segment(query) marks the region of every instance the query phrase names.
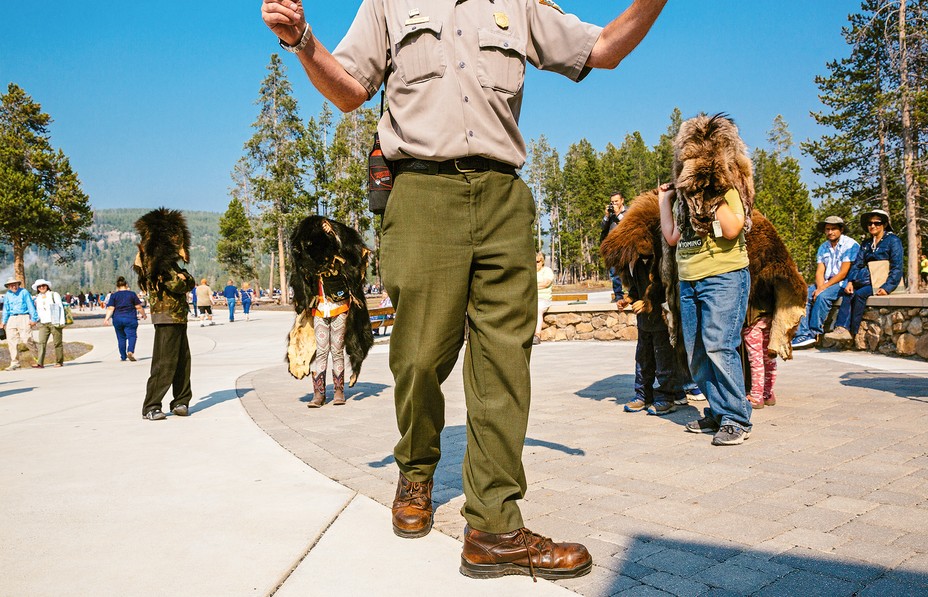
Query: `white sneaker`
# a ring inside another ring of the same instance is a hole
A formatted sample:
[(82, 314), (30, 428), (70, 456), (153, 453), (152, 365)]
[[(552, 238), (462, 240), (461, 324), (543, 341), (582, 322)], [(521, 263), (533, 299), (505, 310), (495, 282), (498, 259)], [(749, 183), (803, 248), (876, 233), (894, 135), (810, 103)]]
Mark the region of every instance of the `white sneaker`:
[(13, 363), (5, 369), (8, 371), (13, 371), (17, 370), (21, 368), (19, 364), (17, 363)]

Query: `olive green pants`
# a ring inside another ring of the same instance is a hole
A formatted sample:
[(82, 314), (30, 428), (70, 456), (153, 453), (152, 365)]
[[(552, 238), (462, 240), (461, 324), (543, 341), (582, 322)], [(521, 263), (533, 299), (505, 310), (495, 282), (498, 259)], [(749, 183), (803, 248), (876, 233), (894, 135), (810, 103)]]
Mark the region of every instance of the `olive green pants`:
[(537, 293), (533, 231), (534, 203), (526, 184), (516, 176), (490, 171), (464, 175), (431, 175), (404, 172), (398, 176), (383, 220), (382, 265), (383, 281), (397, 312), (390, 345), (390, 366), (395, 379), (396, 416), (401, 436), (394, 453), (399, 469), (410, 481), (423, 482), (432, 477), (441, 455), (440, 434), (444, 425), (444, 397), (440, 387), (454, 366), (464, 340), (465, 316), (470, 329), (464, 364), (464, 384), (467, 412), (467, 446), (463, 463), (463, 486), (466, 500), (462, 513), (472, 529), (501, 534), (524, 526), (517, 502), (525, 494), (526, 482), (521, 457), (525, 437), (531, 394), (529, 363), (537, 306)]
[(48, 340), (50, 335), (52, 337), (55, 354), (56, 364), (64, 364), (64, 359), (62, 326), (55, 325), (50, 323), (38, 323), (39, 335), (39, 344), (38, 364), (44, 365)]

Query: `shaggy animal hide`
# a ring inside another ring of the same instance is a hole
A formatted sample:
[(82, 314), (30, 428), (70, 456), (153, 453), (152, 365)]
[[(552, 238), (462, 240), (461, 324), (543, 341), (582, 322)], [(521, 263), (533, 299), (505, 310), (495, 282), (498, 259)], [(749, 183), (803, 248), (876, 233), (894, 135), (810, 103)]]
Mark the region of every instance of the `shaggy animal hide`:
[[(745, 236), (750, 265), (751, 285), (749, 304), (754, 309), (771, 312), (772, 316), (769, 350), (786, 360), (792, 358), (791, 340), (805, 311), (806, 285), (788, 251), (772, 224), (759, 213), (755, 213), (753, 230)], [(663, 239), (660, 229), (660, 216), (656, 191), (649, 191), (635, 198), (631, 203), (624, 219), (607, 237), (600, 248), (607, 266), (627, 269), (629, 263), (638, 257), (652, 251), (657, 257), (652, 264), (651, 281), (660, 280), (667, 298), (667, 321), (671, 336), (682, 363), (687, 362), (683, 353), (682, 331), (679, 325), (679, 288), (674, 247), (670, 247)], [(651, 309), (658, 308), (652, 301), (657, 289), (648, 288), (645, 299)]]
[(602, 243), (600, 250), (608, 267), (613, 268), (620, 273), (625, 287), (629, 286), (629, 266), (642, 256), (655, 255), (659, 258), (652, 260), (650, 276), (651, 282), (643, 296), (645, 314), (661, 307), (660, 300), (655, 297), (661, 296), (660, 257), (662, 253), (662, 245), (657, 190), (642, 193), (631, 202), (623, 219), (610, 233)]
[(163, 208), (159, 208), (145, 214), (135, 222), (135, 227), (140, 236), (139, 253), (133, 266), (138, 276), (139, 289), (150, 293), (160, 277), (170, 278), (172, 268), (180, 257), (185, 263), (189, 261), (190, 247), (190, 233), (184, 216), (180, 211)]
[(347, 316), (345, 346), (352, 372), (349, 382), (350, 387), (356, 383), (362, 364), (374, 342), (363, 287), (369, 252), (358, 232), (338, 222), (319, 216), (310, 216), (301, 221), (291, 236), (291, 253), (293, 266), (289, 281), (294, 293), (295, 322), (288, 336), (287, 360), (291, 374), (299, 380), (309, 374), (316, 350), (313, 309), (317, 302), (316, 289), (317, 279), (320, 274), (336, 271), (346, 282), (351, 303)]
[(719, 114), (709, 117), (704, 113), (683, 123), (674, 141), (673, 171), (678, 200), (675, 215), (680, 230), (688, 223), (702, 237), (709, 233), (716, 209), (724, 200), (725, 193), (731, 189), (737, 190), (742, 198), (745, 215), (745, 232), (751, 231), (753, 203), (755, 195), (751, 162), (744, 144), (733, 121), (725, 115)]

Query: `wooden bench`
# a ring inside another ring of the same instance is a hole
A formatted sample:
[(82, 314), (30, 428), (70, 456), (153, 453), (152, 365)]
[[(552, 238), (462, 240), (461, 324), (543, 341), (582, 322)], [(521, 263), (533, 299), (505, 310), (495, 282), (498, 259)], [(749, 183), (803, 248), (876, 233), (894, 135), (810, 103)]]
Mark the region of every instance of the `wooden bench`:
[(584, 302), (588, 300), (588, 294), (582, 293), (576, 294), (552, 294), (552, 301)]
[(395, 309), (392, 307), (379, 307), (368, 309), (371, 320), (371, 326), (372, 330), (383, 330), (385, 332), (388, 327), (393, 325), (395, 320)]

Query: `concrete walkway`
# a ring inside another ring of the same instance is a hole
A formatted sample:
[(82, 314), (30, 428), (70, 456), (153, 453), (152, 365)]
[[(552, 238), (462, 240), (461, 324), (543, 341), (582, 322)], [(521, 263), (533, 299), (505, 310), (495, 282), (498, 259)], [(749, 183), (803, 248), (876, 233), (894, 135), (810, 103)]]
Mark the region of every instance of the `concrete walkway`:
[(591, 576), (555, 584), (520, 577), (476, 582), (458, 574), (464, 410), (460, 370), (446, 383), (447, 427), (443, 436), (443, 459), (436, 476), (436, 530), (421, 540), (398, 540), (389, 529), (389, 510), (397, 475), (391, 455), (396, 436), (386, 344), (375, 345), (346, 406), (307, 410), (310, 382), (290, 379), (282, 362), (289, 313), (258, 313), (254, 321), (188, 329), (194, 356), (192, 417), (143, 422), (140, 410), (153, 332), (147, 324), (140, 329), (139, 363), (119, 363), (111, 329), (66, 330), (66, 340), (92, 342), (96, 349), (65, 368), (0, 373), (0, 596), (25, 595), (447, 595), (746, 595), (928, 595), (928, 364), (857, 353), (802, 352), (781, 367), (777, 406), (755, 412), (755, 432), (743, 447), (713, 448), (709, 437), (682, 433), (682, 424), (696, 416), (699, 403), (664, 418), (620, 412), (632, 389), (634, 344), (617, 342), (542, 344), (533, 353), (534, 403), (524, 455), (530, 486), (523, 508), (529, 527), (558, 539), (586, 542), (597, 564)]
[[(66, 329), (65, 340), (91, 342), (95, 350), (63, 368), (0, 372), (0, 572), (0, 596), (92, 596), (373, 595), (432, 594), (438, 586), (447, 595), (482, 595), (489, 585), (462, 577), (456, 570), (461, 544), (438, 532), (417, 541), (398, 540), (390, 530), (388, 509), (314, 471), (270, 439), (242, 409), (235, 382), (245, 372), (272, 367), (286, 376), (282, 363), (291, 314), (258, 311), (251, 322), (222, 323), (202, 329), (194, 323), (188, 330), (194, 360), (192, 383), (195, 395), (190, 417), (151, 422), (140, 418), (154, 329), (148, 323), (139, 327), (138, 363), (120, 362), (112, 328)], [(504, 594), (516, 594), (533, 584), (526, 578), (508, 578), (495, 585)], [(569, 592), (550, 583), (538, 583), (532, 594), (557, 595)]]

